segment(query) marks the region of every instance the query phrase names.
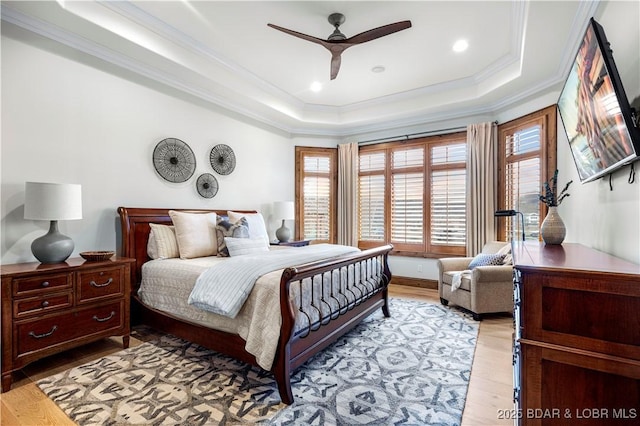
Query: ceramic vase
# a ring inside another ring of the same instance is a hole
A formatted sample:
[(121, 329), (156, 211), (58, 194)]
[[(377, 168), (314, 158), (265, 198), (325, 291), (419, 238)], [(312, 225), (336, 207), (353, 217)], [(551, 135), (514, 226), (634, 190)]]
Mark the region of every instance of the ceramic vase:
[(566, 227), (559, 214), (556, 206), (552, 207), (549, 207), (548, 212), (541, 226), (540, 233), (545, 244), (552, 244), (557, 245), (562, 244), (566, 234)]

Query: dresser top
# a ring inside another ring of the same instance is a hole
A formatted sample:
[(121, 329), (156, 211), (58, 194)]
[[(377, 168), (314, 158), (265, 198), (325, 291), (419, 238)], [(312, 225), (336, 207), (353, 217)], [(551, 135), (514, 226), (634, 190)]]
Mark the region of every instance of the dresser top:
[(539, 269), (555, 269), (589, 271), (628, 274), (637, 274), (640, 280), (640, 265), (635, 264), (600, 251), (575, 243), (564, 243), (560, 245), (547, 245), (541, 242), (534, 241), (528, 242), (512, 241), (514, 266), (520, 269), (534, 268)]
[(35, 261), (33, 262), (13, 264), (0, 265), (0, 275), (4, 276), (36, 273), (40, 273), (64, 271), (75, 269), (81, 269), (99, 267), (107, 267), (110, 265), (126, 263), (133, 263), (135, 259), (114, 256), (110, 259), (103, 261), (88, 261), (80, 257), (70, 258), (65, 261), (60, 263), (46, 264)]

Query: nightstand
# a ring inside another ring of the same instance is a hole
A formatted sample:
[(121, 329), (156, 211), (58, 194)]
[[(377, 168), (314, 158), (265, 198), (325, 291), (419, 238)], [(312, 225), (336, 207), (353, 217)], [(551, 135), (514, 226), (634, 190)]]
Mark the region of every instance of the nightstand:
[(301, 241), (297, 241), (277, 242), (271, 242), (270, 244), (272, 245), (281, 246), (300, 247), (309, 245), (310, 241), (311, 240), (299, 240)]
[(1, 386), (3, 392), (10, 390), (13, 372), (38, 359), (110, 336), (123, 336), (123, 348), (129, 347), (130, 331), (130, 266), (136, 260), (127, 258), (114, 258), (104, 261), (87, 261), (81, 258), (70, 258), (66, 262), (53, 264), (29, 263), (0, 265), (1, 287), (1, 337), (2, 341)]

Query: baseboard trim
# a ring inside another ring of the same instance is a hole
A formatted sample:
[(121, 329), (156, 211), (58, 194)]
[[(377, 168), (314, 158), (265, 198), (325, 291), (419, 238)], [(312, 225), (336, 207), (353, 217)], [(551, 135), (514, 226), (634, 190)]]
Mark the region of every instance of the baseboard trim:
[(391, 282), (392, 284), (423, 288), (432, 289), (438, 289), (438, 280), (432, 280), (416, 278), (412, 277), (392, 276)]

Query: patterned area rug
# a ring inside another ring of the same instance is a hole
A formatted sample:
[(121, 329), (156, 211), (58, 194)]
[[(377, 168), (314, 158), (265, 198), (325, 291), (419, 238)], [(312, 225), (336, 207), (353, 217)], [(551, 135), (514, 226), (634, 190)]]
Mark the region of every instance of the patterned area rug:
[(407, 300), (391, 299), (391, 318), (384, 318), (381, 312), (374, 313), (352, 331), (299, 368), (291, 379), (295, 402), (290, 407), (281, 403), (272, 374), (169, 335), (38, 381), (38, 386), (72, 419), (80, 425), (168, 424), (199, 425), (271, 424), (276, 425), (302, 424), (319, 425), (393, 424), (448, 425), (460, 424), (465, 401), (478, 331), (478, 323), (459, 311), (436, 304)]

